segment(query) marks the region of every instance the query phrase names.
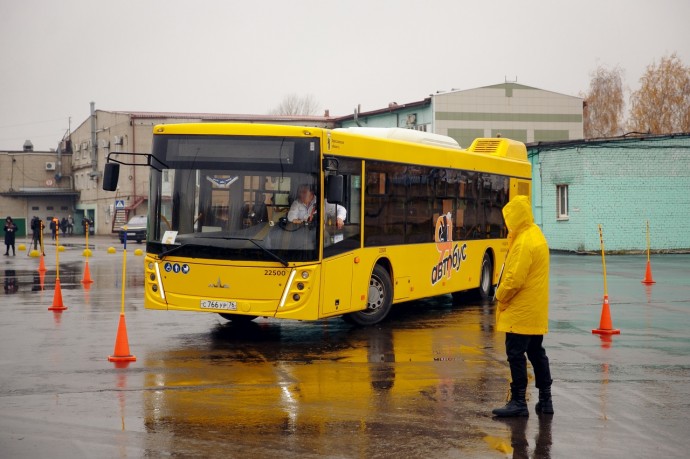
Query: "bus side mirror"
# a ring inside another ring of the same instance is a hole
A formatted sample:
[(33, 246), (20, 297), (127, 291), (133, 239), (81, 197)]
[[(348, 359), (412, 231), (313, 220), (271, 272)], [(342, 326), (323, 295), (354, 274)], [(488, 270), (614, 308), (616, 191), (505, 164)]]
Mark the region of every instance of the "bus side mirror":
[(329, 203), (333, 203), (335, 204), (343, 202), (343, 189), (344, 179), (343, 175), (331, 175), (326, 177), (326, 199)]
[(116, 163), (106, 163), (104, 167), (103, 185), (102, 186), (103, 190), (108, 191), (116, 191), (119, 178), (119, 173), (120, 165)]

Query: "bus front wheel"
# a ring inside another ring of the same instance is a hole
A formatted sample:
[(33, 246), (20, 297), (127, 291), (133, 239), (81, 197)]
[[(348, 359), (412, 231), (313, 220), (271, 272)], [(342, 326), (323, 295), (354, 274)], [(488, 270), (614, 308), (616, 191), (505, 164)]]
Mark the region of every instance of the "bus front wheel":
[(367, 309), (343, 316), (346, 321), (359, 325), (373, 325), (378, 323), (385, 319), (389, 312), (392, 304), (393, 290), (391, 279), (387, 270), (380, 265), (376, 265), (371, 275), (368, 292)]

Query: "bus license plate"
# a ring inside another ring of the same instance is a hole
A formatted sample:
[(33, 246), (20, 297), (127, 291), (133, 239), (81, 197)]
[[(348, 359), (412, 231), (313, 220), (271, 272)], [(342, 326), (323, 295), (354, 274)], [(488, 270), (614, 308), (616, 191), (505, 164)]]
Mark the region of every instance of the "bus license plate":
[(200, 307), (203, 309), (213, 309), (228, 310), (235, 311), (237, 308), (237, 303), (233, 301), (227, 301), (205, 300), (200, 300)]

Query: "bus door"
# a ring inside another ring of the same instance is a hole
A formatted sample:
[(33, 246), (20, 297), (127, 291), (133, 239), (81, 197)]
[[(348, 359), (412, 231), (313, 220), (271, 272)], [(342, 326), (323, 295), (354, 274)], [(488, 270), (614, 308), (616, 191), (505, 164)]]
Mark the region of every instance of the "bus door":
[(340, 158), (338, 173), (344, 176), (344, 191), (343, 202), (336, 204), (325, 202), (322, 208), (324, 225), (323, 238), (323, 253), (322, 276), (321, 316), (336, 315), (343, 312), (347, 312), (351, 307), (352, 294), (353, 287), (352, 282), (355, 257), (357, 249), (361, 248), (361, 207), (362, 203), (361, 182), (361, 175), (362, 165), (360, 160)]

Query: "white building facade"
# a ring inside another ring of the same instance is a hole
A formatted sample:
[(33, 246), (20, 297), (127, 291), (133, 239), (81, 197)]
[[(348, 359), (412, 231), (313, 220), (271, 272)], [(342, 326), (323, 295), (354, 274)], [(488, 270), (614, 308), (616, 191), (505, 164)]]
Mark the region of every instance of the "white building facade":
[(498, 135), (527, 143), (542, 141), (570, 140), (583, 138), (583, 99), (514, 83), (504, 83), (491, 86), (435, 94), (432, 98), (433, 124), (433, 131), (438, 134), (447, 135), (454, 138), (464, 147), (468, 147), (476, 137), (497, 137)]

